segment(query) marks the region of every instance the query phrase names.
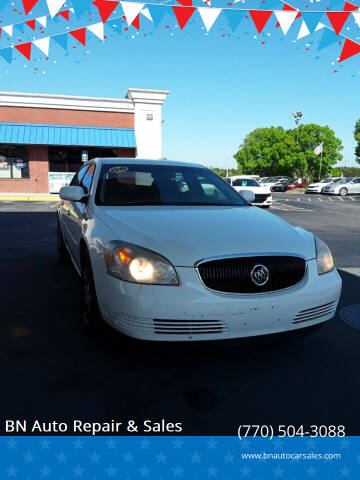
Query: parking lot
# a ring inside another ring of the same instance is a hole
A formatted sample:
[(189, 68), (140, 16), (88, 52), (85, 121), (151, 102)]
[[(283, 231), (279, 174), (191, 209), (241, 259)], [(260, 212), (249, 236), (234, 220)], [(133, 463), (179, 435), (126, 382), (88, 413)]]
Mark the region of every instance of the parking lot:
[(177, 422), (183, 422), (183, 433), (190, 435), (235, 435), (238, 424), (345, 425), (347, 434), (360, 435), (360, 418), (358, 412), (359, 389), (360, 333), (344, 324), (339, 315), (342, 306), (359, 303), (360, 281), (360, 197), (345, 198), (298, 194), (273, 194), (274, 202), (271, 212), (291, 223), (313, 231), (329, 244), (343, 281), (343, 294), (337, 316), (317, 332), (299, 341), (287, 340), (251, 344), (225, 345), (154, 345), (130, 340), (105, 327), (96, 337), (88, 336), (83, 330), (80, 319), (80, 294), (78, 277), (71, 265), (63, 265), (58, 261), (56, 249), (56, 217), (55, 202), (0, 202), (0, 264), (2, 319), (1, 325), (2, 391), (0, 404), (3, 418), (69, 421), (76, 419), (105, 421), (112, 419), (120, 421), (129, 419)]

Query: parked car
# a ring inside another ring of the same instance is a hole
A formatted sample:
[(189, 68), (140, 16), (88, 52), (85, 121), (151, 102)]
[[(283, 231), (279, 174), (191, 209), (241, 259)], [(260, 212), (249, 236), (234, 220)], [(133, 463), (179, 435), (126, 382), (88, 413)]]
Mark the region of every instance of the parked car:
[(353, 177), (349, 177), (343, 179), (324, 188), (324, 191), (321, 193), (327, 194), (343, 196), (350, 194), (360, 194), (360, 177), (358, 178)]
[(241, 195), (210, 170), (200, 165), (179, 162), (132, 159), (107, 158), (88, 161), (76, 174), (70, 184), (60, 190), (57, 233), (60, 259), (65, 259), (69, 255), (81, 279), (81, 287), (84, 325), (91, 329), (102, 319), (124, 334), (140, 339), (167, 341), (221, 340), (292, 331), (321, 324), (334, 316), (341, 291), (341, 280), (335, 268), (329, 246), (308, 231), (291, 225), (273, 214), (251, 206), (248, 201), (255, 197), (249, 190)]
[(330, 177), (325, 179), (324, 179), (319, 182), (316, 182), (308, 185), (308, 186), (305, 193), (322, 193), (326, 187), (343, 179), (340, 177)]
[(287, 180), (290, 178), (288, 177), (277, 176), (275, 177), (271, 177), (262, 184), (264, 186), (266, 186), (270, 188), (270, 190), (278, 183), (282, 181)]
[(255, 196), (254, 200), (251, 203), (256, 206), (260, 206), (266, 208), (270, 208), (272, 201), (272, 197), (271, 193), (270, 188), (265, 186), (261, 186), (256, 180), (243, 176), (235, 176), (230, 178), (231, 182), (230, 184), (237, 192), (241, 192), (245, 190), (248, 190), (253, 192)]
[(293, 179), (289, 182), (287, 182), (287, 185), (286, 190), (293, 190), (297, 188), (304, 188), (305, 186), (305, 184), (301, 182), (298, 181), (298, 179)]
[(275, 184), (271, 189), (272, 191), (277, 192), (284, 192), (288, 189), (288, 185), (292, 184), (292, 182), (296, 182), (298, 180), (296, 179), (284, 179), (286, 180), (282, 180)]

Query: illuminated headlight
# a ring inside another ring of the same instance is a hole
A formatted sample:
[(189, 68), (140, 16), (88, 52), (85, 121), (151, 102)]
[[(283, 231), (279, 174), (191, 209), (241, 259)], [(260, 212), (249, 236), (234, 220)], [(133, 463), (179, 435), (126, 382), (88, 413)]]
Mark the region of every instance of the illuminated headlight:
[(108, 274), (116, 278), (130, 282), (146, 284), (171, 285), (178, 285), (179, 281), (175, 270), (168, 260), (152, 251), (146, 249), (132, 244), (124, 243), (120, 241), (109, 241), (104, 248), (104, 258)]
[(317, 270), (319, 275), (327, 273), (334, 269), (334, 263), (332, 255), (330, 250), (326, 243), (319, 238), (315, 236), (316, 256), (317, 266)]

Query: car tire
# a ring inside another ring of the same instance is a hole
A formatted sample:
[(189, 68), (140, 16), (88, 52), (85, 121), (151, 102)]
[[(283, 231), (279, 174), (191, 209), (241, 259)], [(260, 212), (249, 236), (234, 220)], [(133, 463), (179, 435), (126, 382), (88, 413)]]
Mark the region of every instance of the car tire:
[(83, 252), (82, 258), (81, 281), (81, 290), (82, 312), (82, 318), (83, 324), (87, 331), (92, 333), (98, 330), (102, 323), (102, 319), (97, 299), (94, 278), (90, 258), (88, 251), (87, 250)]
[(266, 205), (262, 207), (265, 209), (269, 209), (270, 207), (270, 205)]
[(339, 195), (342, 196), (346, 196), (348, 192), (346, 188), (344, 188), (344, 187), (339, 190)]
[(69, 261), (69, 253), (66, 247), (63, 237), (61, 229), (59, 220), (58, 219), (57, 226), (57, 242), (58, 256), (60, 261), (64, 263), (68, 263)]

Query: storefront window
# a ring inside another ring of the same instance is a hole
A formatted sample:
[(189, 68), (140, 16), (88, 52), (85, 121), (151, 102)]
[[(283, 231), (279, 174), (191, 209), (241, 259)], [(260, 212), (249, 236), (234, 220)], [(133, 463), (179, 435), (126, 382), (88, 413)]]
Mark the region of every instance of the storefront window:
[(0, 178), (11, 179), (25, 179), (29, 178), (28, 150), (26, 146), (2, 145), (0, 148)]
[(83, 164), (83, 160), (101, 157), (117, 157), (117, 148), (85, 147), (74, 147), (48, 146), (49, 166), (49, 172), (76, 172)]

